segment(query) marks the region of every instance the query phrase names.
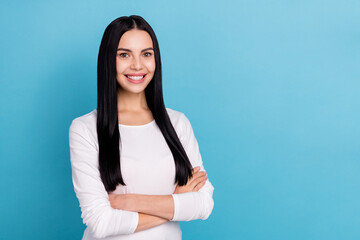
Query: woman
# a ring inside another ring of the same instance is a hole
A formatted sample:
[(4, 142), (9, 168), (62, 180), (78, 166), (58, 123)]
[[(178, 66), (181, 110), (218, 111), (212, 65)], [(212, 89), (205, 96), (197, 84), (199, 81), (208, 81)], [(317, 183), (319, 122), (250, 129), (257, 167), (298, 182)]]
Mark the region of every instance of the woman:
[(188, 118), (181, 112), (165, 107), (163, 99), (160, 52), (157, 39), (150, 25), (140, 16), (119, 17), (109, 24), (104, 33), (98, 54), (98, 96), (97, 109), (74, 119), (69, 127), (69, 137), (72, 177), (75, 192), (80, 204), (83, 221), (87, 226), (82, 239), (104, 238), (109, 239), (181, 239), (182, 233), (178, 222), (199, 219), (207, 219), (212, 211), (214, 204), (212, 195), (214, 188), (207, 178), (195, 136)]

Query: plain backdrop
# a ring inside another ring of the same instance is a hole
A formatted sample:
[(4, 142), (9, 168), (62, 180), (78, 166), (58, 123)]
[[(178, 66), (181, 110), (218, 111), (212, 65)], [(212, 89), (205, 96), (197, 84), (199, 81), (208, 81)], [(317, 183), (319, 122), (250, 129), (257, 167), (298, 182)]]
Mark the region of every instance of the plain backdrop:
[(205, 168), (214, 187), (214, 209), (209, 219), (181, 222), (184, 239), (236, 239), (257, 240), (360, 239), (360, 148), (359, 144), (360, 102), (360, 2), (339, 0), (267, 1), (226, 0), (222, 1), (157, 1), (119, 1), (2, 1), (0, 5), (0, 81), (0, 113), (0, 188), (0, 239), (81, 239), (85, 226), (82, 222), (80, 207), (72, 186), (68, 136), (71, 120), (96, 108), (96, 70), (98, 49), (105, 27), (117, 17), (134, 14), (143, 16), (150, 24), (158, 37), (162, 59), (164, 98), (166, 107), (184, 112), (191, 122), (199, 144)]

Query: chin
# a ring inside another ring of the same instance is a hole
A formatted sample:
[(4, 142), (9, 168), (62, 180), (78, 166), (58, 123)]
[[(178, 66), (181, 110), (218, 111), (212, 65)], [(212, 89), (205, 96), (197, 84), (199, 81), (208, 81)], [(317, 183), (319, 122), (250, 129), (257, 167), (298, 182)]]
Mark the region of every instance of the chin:
[(142, 92), (147, 88), (143, 86), (130, 86), (128, 85), (124, 88), (125, 87), (121, 87), (121, 90), (124, 91), (134, 93), (140, 93)]

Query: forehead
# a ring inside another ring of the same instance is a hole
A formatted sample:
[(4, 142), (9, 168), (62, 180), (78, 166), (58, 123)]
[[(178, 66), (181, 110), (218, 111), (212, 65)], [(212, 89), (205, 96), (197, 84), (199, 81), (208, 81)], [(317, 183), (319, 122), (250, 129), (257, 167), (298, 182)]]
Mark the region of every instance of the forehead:
[(153, 47), (153, 43), (150, 34), (143, 30), (133, 29), (124, 33), (120, 39), (118, 46), (119, 47), (127, 48), (132, 49), (141, 49), (149, 47)]

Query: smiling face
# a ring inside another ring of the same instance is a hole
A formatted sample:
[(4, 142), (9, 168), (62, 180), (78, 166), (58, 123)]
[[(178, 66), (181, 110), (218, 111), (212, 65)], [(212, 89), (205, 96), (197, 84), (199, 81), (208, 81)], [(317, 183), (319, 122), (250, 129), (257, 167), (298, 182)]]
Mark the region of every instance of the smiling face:
[(134, 93), (139, 93), (145, 90), (146, 87), (153, 78), (155, 70), (155, 61), (152, 38), (146, 31), (136, 29), (132, 29), (124, 33), (119, 41), (116, 59), (116, 72), (117, 70), (116, 78), (122, 90)]

